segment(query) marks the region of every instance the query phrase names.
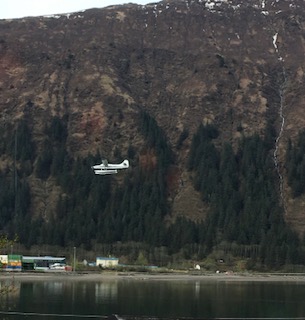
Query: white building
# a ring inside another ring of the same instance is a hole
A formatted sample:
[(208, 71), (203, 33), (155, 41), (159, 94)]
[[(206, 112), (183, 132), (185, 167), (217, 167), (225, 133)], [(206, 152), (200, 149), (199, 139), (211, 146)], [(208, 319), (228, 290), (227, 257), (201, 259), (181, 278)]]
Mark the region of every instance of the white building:
[(117, 266), (118, 264), (119, 259), (118, 258), (110, 257), (97, 257), (96, 260), (96, 266), (100, 266), (104, 268), (109, 268)]
[(0, 255), (0, 263), (3, 264), (7, 264), (8, 262), (8, 255)]

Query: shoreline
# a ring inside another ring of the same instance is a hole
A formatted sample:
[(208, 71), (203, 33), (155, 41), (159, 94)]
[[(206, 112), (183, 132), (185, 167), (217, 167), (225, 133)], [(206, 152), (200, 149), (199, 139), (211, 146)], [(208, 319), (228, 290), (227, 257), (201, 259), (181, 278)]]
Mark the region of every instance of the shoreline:
[(305, 274), (291, 273), (293, 274), (285, 273), (278, 274), (272, 273), (232, 273), (228, 274), (224, 273), (202, 273), (198, 274), (188, 273), (151, 273), (129, 272), (111, 272), (105, 271), (100, 273), (88, 272), (65, 272), (61, 271), (53, 272), (19, 272), (5, 271), (0, 273), (0, 281), (4, 280), (33, 281), (53, 281), (57, 280), (64, 281), (112, 281), (116, 280), (155, 281), (205, 281), (228, 282), (305, 282)]

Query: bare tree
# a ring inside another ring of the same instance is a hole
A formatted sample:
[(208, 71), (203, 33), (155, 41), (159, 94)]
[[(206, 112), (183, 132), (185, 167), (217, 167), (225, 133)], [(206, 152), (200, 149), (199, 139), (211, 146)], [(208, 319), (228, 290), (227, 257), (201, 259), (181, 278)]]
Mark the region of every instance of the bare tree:
[[(3, 295), (8, 293), (14, 290), (14, 283), (13, 279), (5, 279), (4, 281), (0, 280), (0, 297)], [(9, 240), (7, 236), (2, 236), (4, 235), (0, 236), (0, 254), (2, 251), (6, 251), (7, 252), (11, 246), (15, 243), (17, 239), (11, 240)], [(0, 268), (2, 268), (2, 264), (0, 261)]]

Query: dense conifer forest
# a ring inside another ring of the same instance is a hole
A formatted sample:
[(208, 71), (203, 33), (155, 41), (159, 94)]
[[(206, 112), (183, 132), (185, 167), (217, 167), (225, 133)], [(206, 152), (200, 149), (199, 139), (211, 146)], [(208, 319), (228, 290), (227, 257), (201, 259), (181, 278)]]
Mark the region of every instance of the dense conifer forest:
[[(126, 155), (133, 165), (121, 178), (94, 176), (90, 167), (102, 159), (99, 153), (83, 158), (73, 159), (66, 148), (67, 119), (54, 117), (45, 130), (42, 152), (36, 154), (36, 148), (25, 120), (19, 123), (17, 130), (12, 130), (0, 144), (1, 152), (8, 154), (15, 164), (0, 171), (0, 229), (5, 231), (12, 238), (16, 233), (20, 242), (28, 247), (45, 244), (63, 247), (75, 246), (91, 251), (96, 243), (110, 247), (113, 254), (127, 255), (136, 250), (135, 258), (141, 253), (143, 260), (153, 264), (168, 264), (176, 261), (191, 260), (201, 261), (214, 252), (222, 252), (223, 257), (236, 257), (247, 260), (247, 268), (259, 268), (263, 266), (276, 269), (288, 264), (304, 264), (304, 244), (283, 220), (284, 208), (281, 204), (279, 183), (268, 138), (264, 139), (257, 135), (242, 138), (235, 150), (229, 142), (220, 146), (216, 144), (220, 129), (212, 125), (201, 125), (193, 137), (189, 155), (188, 170), (192, 174), (194, 186), (210, 209), (207, 219), (198, 224), (183, 217), (167, 224), (164, 217), (170, 213), (170, 205), (167, 200), (168, 189), (166, 173), (175, 160), (164, 134), (153, 117), (143, 111), (138, 117), (139, 127), (149, 149), (156, 160), (139, 167), (139, 157), (131, 145)], [(30, 190), (26, 178), (31, 175), (42, 181), (55, 180), (61, 191), (55, 212), (49, 217), (31, 217), (29, 211), (31, 204)], [(295, 197), (304, 193), (304, 161), (305, 135), (303, 131), (295, 144), (289, 141), (286, 160), (289, 182)]]

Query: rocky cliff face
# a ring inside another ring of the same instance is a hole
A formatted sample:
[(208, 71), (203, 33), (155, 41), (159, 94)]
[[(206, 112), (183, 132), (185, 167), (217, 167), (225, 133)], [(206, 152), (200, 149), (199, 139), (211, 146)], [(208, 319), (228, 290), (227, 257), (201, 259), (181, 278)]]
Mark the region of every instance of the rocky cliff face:
[[(218, 1), (202, 0), (169, 0), (142, 6), (132, 4), (85, 11), (67, 15), (0, 21), (0, 124), (2, 129), (13, 126), (22, 118), (27, 119), (39, 152), (44, 135), (45, 124), (55, 115), (68, 118), (68, 133), (67, 142), (70, 154), (76, 157), (94, 153), (98, 150), (110, 160), (118, 149), (122, 155), (126, 155), (128, 147), (132, 144), (141, 160), (150, 152), (146, 148), (135, 119), (141, 110), (147, 111), (164, 131), (176, 158), (176, 167), (171, 169), (172, 186), (170, 196), (173, 217), (183, 215), (195, 220), (204, 217), (206, 207), (192, 186), (186, 167), (186, 162), (192, 136), (200, 123), (214, 123), (220, 130), (218, 145), (228, 140), (234, 145), (242, 135), (263, 134), (268, 123), (273, 125), (276, 131), (276, 138), (274, 142), (274, 158), (286, 211), (286, 219), (301, 235), (305, 228), (303, 220), (305, 205), (303, 197), (292, 199), (286, 180), (284, 163), (286, 146), (289, 137), (293, 141), (305, 125), (303, 82), (305, 69), (305, 1), (287, 0)], [(44, 196), (37, 188), (37, 181), (30, 177), (34, 202), (33, 214), (39, 214), (44, 202), (51, 206), (59, 192), (50, 180)], [(0, 158), (3, 167), (13, 160), (4, 153)], [(188, 132), (188, 136), (178, 148), (179, 140), (183, 132)]]

